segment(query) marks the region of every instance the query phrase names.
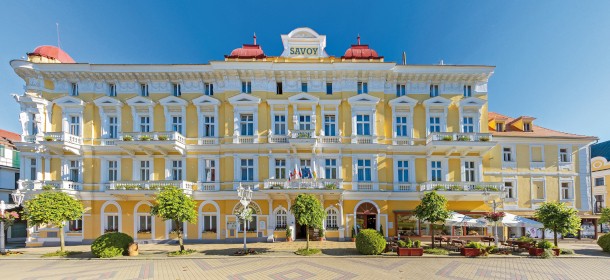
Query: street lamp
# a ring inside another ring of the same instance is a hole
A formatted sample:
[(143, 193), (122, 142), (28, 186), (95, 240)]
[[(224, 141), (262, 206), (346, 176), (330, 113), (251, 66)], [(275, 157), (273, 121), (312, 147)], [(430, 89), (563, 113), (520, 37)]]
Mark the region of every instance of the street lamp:
[(244, 238), (244, 254), (247, 254), (246, 237), (246, 221), (245, 212), (252, 199), (252, 194), (253, 192), (249, 186), (248, 185), (247, 189), (243, 187), (240, 182), (240, 185), (238, 189), (237, 188), (238, 194), (239, 199), (240, 197), (240, 202), (243, 206), (243, 210), (241, 214), (243, 221), (244, 226), (243, 230)]
[(23, 201), (25, 194), (20, 191), (21, 190), (17, 190), (11, 194), (12, 198), (15, 203), (13, 204), (7, 204), (2, 200), (0, 200), (0, 215), (2, 216), (2, 220), (0, 222), (0, 251), (1, 255), (6, 253), (5, 244), (5, 236), (4, 229), (5, 225), (4, 222), (4, 218), (5, 210), (8, 208), (15, 208), (20, 206)]
[[(485, 203), (491, 206), (492, 210), (492, 213), (496, 213), (497, 208), (501, 206), (502, 205), (505, 194), (505, 192), (501, 192), (500, 197), (499, 195), (500, 200), (499, 204), (496, 200), (496, 198), (492, 198), (491, 194), (487, 193), (484, 194)], [(499, 237), (498, 234), (498, 221), (494, 221), (494, 243), (497, 248), (498, 246)]]

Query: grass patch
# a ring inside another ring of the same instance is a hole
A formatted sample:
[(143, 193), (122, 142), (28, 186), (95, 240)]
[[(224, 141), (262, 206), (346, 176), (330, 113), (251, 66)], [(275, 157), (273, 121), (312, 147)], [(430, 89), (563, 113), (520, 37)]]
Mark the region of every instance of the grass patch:
[(180, 256), (189, 255), (197, 252), (196, 250), (192, 249), (187, 249), (183, 251), (173, 251), (168, 253), (168, 256)]
[(299, 255), (304, 256), (312, 255), (321, 253), (321, 250), (319, 249), (310, 248), (309, 250), (302, 248), (301, 248), (296, 251), (295, 250), (295, 254)]
[(61, 251), (57, 250), (59, 251), (43, 254), (42, 256), (43, 258), (52, 257), (66, 257), (79, 254), (83, 253), (80, 251)]
[(424, 253), (428, 254), (437, 255), (448, 255), (449, 253), (449, 251), (445, 249), (439, 248), (431, 248), (427, 249), (424, 249)]
[(574, 250), (570, 249), (561, 249), (560, 254), (563, 255), (573, 255), (575, 254)]

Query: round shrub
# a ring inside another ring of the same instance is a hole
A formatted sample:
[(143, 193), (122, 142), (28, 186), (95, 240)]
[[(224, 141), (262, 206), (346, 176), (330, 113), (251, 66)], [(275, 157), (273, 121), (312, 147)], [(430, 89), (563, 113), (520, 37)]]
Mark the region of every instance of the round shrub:
[(365, 229), (360, 231), (357, 235), (356, 240), (356, 248), (359, 253), (366, 255), (377, 255), (381, 254), (384, 250), (386, 246), (386, 241), (384, 237), (380, 233), (375, 230), (371, 229)]
[(597, 243), (602, 249), (605, 252), (610, 252), (610, 234), (606, 234), (598, 238)]
[(134, 241), (132, 237), (124, 233), (116, 232), (111, 233), (107, 233), (99, 237), (92, 243), (91, 248), (92, 253), (96, 256), (102, 258), (109, 258), (122, 255), (127, 251), (128, 245)]
[(548, 241), (541, 241), (537, 243), (537, 248), (546, 249), (551, 249), (555, 246), (554, 245), (552, 242)]

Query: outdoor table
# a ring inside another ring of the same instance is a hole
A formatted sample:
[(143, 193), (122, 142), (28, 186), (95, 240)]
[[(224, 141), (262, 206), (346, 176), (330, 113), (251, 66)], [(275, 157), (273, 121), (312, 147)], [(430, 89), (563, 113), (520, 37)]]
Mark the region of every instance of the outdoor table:
[(466, 244), (466, 240), (452, 239), (454, 240), (451, 240), (452, 245), (462, 245), (462, 246)]
[(488, 242), (488, 246), (490, 246), (492, 241), (495, 241), (495, 238), (493, 237), (481, 237), (481, 241), (484, 242), (488, 241), (486, 242)]
[(441, 237), (434, 237), (434, 241), (436, 242), (437, 241), (439, 242), (439, 246), (442, 247), (442, 243), (443, 241), (447, 243), (448, 246), (449, 242), (449, 239), (445, 237), (439, 236)]

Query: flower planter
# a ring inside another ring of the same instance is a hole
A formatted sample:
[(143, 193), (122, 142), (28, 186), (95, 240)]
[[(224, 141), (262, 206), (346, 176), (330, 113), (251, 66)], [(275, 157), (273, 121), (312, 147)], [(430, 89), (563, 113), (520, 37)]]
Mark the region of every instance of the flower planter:
[[(529, 248), (529, 255), (532, 256), (540, 256), (543, 254), (544, 250), (545, 249), (539, 248)], [(552, 253), (556, 256), (559, 256), (560, 252), (560, 249), (555, 248), (551, 250), (554, 252)]]
[(398, 257), (399, 256), (423, 256), (423, 248), (403, 248), (399, 247), (397, 250)]
[(460, 254), (463, 256), (470, 257), (476, 257), (481, 255), (481, 249), (475, 248), (461, 248)]

